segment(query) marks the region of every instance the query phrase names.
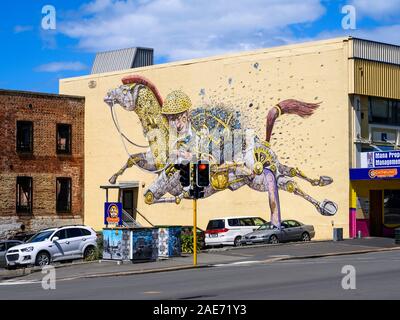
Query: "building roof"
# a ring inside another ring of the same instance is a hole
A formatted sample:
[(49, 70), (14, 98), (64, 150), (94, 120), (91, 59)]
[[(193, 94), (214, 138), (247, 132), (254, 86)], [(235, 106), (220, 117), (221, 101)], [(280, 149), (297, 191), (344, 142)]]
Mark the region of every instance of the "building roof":
[[(341, 37), (328, 39), (291, 44), (259, 49), (250, 51), (231, 53), (209, 57), (193, 59), (154, 65), (141, 68), (138, 70), (146, 70), (163, 68), (167, 68), (173, 66), (187, 65), (197, 63), (221, 60), (239, 57), (250, 57), (254, 55), (265, 53), (275, 53), (285, 50), (291, 52), (292, 50), (299, 49), (336, 44), (342, 42), (353, 41), (353, 45), (350, 53), (349, 54), (349, 58), (357, 58), (395, 64), (400, 64), (400, 46), (362, 39), (349, 36)], [(118, 74), (131, 73), (132, 69), (126, 68), (128, 69), (111, 72), (105, 72), (100, 75), (102, 76), (112, 76)], [(86, 75), (77, 77), (61, 79), (60, 81), (75, 81), (79, 80), (92, 79), (94, 75)]]
[(153, 64), (153, 56), (154, 50), (150, 48), (133, 47), (135, 48), (129, 48), (98, 53), (96, 55), (93, 65), (92, 69), (91, 74), (97, 74), (101, 73), (117, 71), (134, 68), (148, 66)]
[(83, 96), (67, 95), (61, 94), (45, 93), (29, 91), (16, 90), (0, 89), (0, 95), (10, 95), (17, 96), (36, 97), (54, 99), (70, 99), (81, 100), (85, 100), (85, 97)]

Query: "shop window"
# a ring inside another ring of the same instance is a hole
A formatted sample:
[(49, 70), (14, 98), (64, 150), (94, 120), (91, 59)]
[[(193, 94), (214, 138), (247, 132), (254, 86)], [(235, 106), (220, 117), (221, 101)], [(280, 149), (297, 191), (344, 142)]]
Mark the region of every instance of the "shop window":
[(60, 154), (71, 154), (71, 131), (72, 133), (71, 125), (67, 124), (57, 124), (57, 153)]
[(28, 214), (32, 213), (32, 178), (30, 177), (17, 177), (16, 194), (16, 209), (17, 213), (24, 213)]
[(395, 225), (396, 225), (400, 224), (400, 190), (385, 190), (384, 193), (384, 224)]
[(56, 207), (57, 213), (70, 213), (71, 211), (71, 178), (57, 178), (56, 183)]
[(16, 144), (16, 148), (17, 152), (23, 152), (32, 153), (33, 151), (33, 123), (29, 121), (17, 121), (17, 131), (16, 140), (17, 138)]
[(369, 97), (369, 124), (376, 124), (391, 125), (400, 126), (400, 101), (384, 99)]

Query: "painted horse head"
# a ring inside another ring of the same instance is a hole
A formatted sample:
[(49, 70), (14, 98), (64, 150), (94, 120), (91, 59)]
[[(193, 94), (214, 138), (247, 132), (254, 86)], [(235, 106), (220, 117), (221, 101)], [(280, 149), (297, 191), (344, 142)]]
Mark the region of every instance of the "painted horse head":
[(138, 116), (142, 125), (144, 135), (147, 139), (157, 168), (163, 168), (167, 162), (168, 156), (168, 145), (169, 133), (168, 122), (166, 118), (162, 113), (162, 109), (163, 101), (160, 94), (154, 84), (143, 76), (133, 75), (122, 79), (123, 85), (109, 91), (104, 99), (105, 103), (112, 108), (117, 104), (127, 111), (134, 111)]

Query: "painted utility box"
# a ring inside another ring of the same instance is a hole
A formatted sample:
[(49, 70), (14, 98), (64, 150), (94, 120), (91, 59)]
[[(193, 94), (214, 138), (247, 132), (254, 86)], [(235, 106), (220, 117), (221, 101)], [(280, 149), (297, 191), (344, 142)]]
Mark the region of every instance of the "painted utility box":
[(155, 228), (136, 228), (131, 230), (131, 244), (132, 252), (131, 261), (152, 261), (157, 260), (158, 256), (158, 230)]
[(103, 231), (103, 259), (108, 260), (132, 260), (131, 249), (131, 230), (127, 229), (117, 228), (112, 229), (110, 228), (104, 228)]
[(163, 257), (165, 258), (172, 257), (181, 256), (181, 226), (158, 226), (158, 253), (159, 257)]

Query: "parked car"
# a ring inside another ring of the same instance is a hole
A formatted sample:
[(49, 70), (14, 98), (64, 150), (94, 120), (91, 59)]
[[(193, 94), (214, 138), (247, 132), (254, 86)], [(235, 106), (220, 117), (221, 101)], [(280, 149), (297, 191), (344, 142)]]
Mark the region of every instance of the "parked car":
[(0, 268), (5, 268), (7, 265), (5, 256), (8, 249), (14, 247), (23, 243), (22, 241), (14, 240), (3, 240), (5, 241), (0, 241)]
[(232, 217), (218, 218), (210, 220), (208, 224), (205, 232), (206, 236), (205, 241), (206, 245), (209, 246), (232, 245), (237, 246), (241, 244), (241, 239), (247, 234), (259, 228), (259, 226), (266, 223), (264, 219), (254, 216)]
[[(201, 249), (203, 249), (206, 247), (205, 240), (205, 232), (201, 229), (197, 227), (197, 233), (198, 243), (199, 241), (201, 245)], [(182, 226), (182, 234), (185, 233), (192, 233), (193, 231), (193, 226)]]
[(23, 232), (23, 233), (21, 232), (7, 239), (10, 240), (17, 240), (22, 242), (26, 242), (27, 241), (36, 234), (35, 232), (31, 232), (27, 233)]
[(7, 251), (6, 256), (7, 266), (10, 268), (18, 266), (31, 265), (44, 266), (56, 261), (71, 260), (90, 257), (93, 254), (97, 246), (96, 239), (97, 239), (96, 232), (91, 228), (81, 225), (75, 226), (68, 226), (46, 229), (39, 232), (31, 238), (26, 243), (13, 247)]
[(281, 230), (269, 222), (261, 226), (255, 231), (246, 235), (242, 240), (242, 244), (270, 243), (275, 244), (280, 242), (299, 241), (310, 241), (315, 235), (315, 231), (313, 225), (306, 225), (297, 221), (293, 220), (285, 220), (281, 222)]

